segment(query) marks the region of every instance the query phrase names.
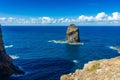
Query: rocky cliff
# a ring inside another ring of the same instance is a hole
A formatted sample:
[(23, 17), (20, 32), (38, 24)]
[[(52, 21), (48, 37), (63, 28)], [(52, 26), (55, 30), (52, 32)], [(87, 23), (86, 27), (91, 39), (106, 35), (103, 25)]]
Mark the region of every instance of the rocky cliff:
[(66, 32), (66, 42), (73, 43), (80, 43), (79, 34), (79, 30), (75, 24), (70, 24), (70, 26), (68, 28)]
[(2, 79), (4, 77), (8, 77), (13, 74), (24, 74), (24, 72), (18, 69), (18, 66), (17, 68), (14, 64), (13, 66), (12, 59), (9, 55), (8, 56), (5, 50), (2, 38), (1, 25), (0, 26), (0, 79)]
[(84, 65), (84, 68), (81, 70), (79, 70), (79, 69), (74, 72), (76, 73), (72, 73), (65, 75), (61, 76), (61, 80), (120, 80), (120, 56), (115, 58), (109, 59), (105, 59), (97, 61), (92, 61)]

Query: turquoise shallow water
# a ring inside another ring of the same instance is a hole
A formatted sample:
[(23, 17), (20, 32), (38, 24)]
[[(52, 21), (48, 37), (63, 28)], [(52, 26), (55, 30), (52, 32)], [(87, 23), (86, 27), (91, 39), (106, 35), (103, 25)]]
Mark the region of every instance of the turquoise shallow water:
[(24, 75), (13, 76), (8, 79), (11, 80), (59, 80), (59, 79), (62, 74), (66, 74), (74, 71), (75, 69), (80, 68), (80, 69), (84, 67), (82, 66), (89, 61), (115, 57), (120, 55), (117, 51), (110, 49), (109, 46), (120, 46), (120, 36), (119, 38), (120, 31), (120, 27), (114, 27), (116, 26), (109, 27), (111, 26), (104, 27), (106, 26), (100, 27), (96, 26), (94, 27), (90, 26), (86, 27), (79, 27), (80, 31), (80, 38), (84, 45), (70, 45), (65, 43), (61, 43), (47, 42), (50, 40), (64, 40), (65, 38), (65, 34), (67, 27), (65, 26), (40, 26), (38, 27), (34, 26), (28, 27), (30, 26), (3, 26), (2, 29), (4, 42), (6, 46), (7, 53), (17, 59), (14, 59), (14, 64), (19, 65), (19, 67), (25, 71), (27, 73)]

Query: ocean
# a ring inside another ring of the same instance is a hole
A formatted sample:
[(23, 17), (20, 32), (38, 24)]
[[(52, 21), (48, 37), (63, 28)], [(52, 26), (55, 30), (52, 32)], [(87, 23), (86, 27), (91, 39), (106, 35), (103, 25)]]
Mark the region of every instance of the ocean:
[[(107, 59), (115, 57), (120, 55), (120, 53), (119, 53), (115, 50), (110, 49), (111, 46), (120, 46), (120, 36), (119, 38), (120, 32), (120, 27), (118, 26), (79, 26), (80, 34), (80, 41), (85, 44), (79, 45), (71, 45), (63, 42), (59, 43), (56, 43), (55, 40), (65, 40), (66, 34), (67, 26), (2, 26), (3, 39), (7, 53), (13, 58), (13, 61), (15, 65), (19, 66), (19, 68), (25, 71), (25, 75), (13, 75), (7, 80), (60, 80), (60, 76), (64, 74), (69, 74), (67, 73), (73, 72), (77, 69), (82, 69), (84, 65), (85, 64), (90, 61), (103, 59)], [(53, 39), (53, 42), (49, 41)]]

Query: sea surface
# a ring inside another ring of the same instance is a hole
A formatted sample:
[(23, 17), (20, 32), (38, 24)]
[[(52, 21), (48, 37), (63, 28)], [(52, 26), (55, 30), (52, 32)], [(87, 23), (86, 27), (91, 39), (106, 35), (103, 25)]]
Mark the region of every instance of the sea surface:
[(52, 42), (49, 40), (65, 40), (67, 26), (2, 26), (3, 38), (5, 46), (7, 53), (15, 60), (13, 60), (15, 65), (19, 66), (19, 68), (25, 71), (25, 75), (13, 75), (8, 79), (11, 80), (59, 80), (61, 75), (70, 73), (75, 71), (75, 69), (82, 69), (84, 65), (85, 64), (90, 61), (103, 59), (107, 59), (115, 57), (120, 55), (120, 53), (118, 53), (118, 51), (110, 49), (110, 46), (120, 46), (120, 27), (118, 26), (103, 26), (101, 27), (97, 26), (91, 27), (93, 26), (81, 26), (79, 27), (80, 33), (80, 41), (85, 44), (81, 45), (71, 45), (63, 42), (61, 43)]

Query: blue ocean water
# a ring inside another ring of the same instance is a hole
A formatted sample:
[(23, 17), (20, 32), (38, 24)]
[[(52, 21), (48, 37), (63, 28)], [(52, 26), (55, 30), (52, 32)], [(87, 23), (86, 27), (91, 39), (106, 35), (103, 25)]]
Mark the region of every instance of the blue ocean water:
[(120, 55), (117, 51), (110, 49), (109, 46), (120, 46), (120, 36), (119, 38), (120, 32), (120, 27), (110, 26), (105, 26), (101, 27), (97, 26), (91, 27), (93, 26), (81, 26), (79, 27), (80, 31), (80, 38), (84, 45), (71, 45), (63, 43), (59, 44), (61, 43), (47, 42), (50, 40), (65, 40), (65, 37), (67, 26), (2, 26), (3, 37), (4, 43), (6, 46), (7, 53), (10, 55), (14, 58), (14, 64), (18, 65), (21, 69), (25, 71), (27, 73), (24, 75), (18, 75), (16, 76), (14, 75), (9, 78), (9, 80), (59, 80), (61, 75), (70, 73), (75, 71), (75, 69), (82, 69), (84, 64), (90, 61), (102, 59), (108, 58), (107, 59), (115, 57)]

